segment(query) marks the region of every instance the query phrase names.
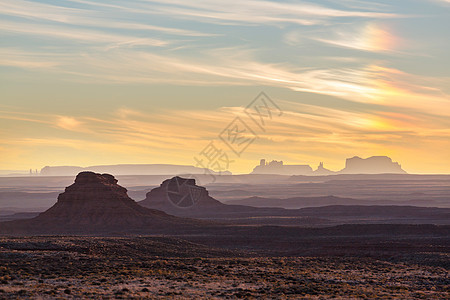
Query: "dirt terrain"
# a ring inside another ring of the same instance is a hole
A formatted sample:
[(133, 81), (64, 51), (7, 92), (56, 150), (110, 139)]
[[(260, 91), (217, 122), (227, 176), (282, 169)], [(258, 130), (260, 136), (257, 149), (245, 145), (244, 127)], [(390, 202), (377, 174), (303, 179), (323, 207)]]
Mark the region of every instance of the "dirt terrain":
[(434, 252), (409, 250), (399, 254), (380, 255), (361, 246), (359, 253), (340, 255), (331, 252), (326, 255), (277, 256), (262, 252), (216, 249), (174, 238), (156, 237), (101, 238), (95, 237), (30, 237), (26, 238), (0, 238), (0, 298), (41, 298), (45, 299), (64, 298), (141, 298), (145, 297), (215, 299), (240, 298), (253, 299), (262, 297), (288, 299), (309, 298), (391, 298), (444, 299), (449, 297), (450, 287), (448, 248), (436, 248)]

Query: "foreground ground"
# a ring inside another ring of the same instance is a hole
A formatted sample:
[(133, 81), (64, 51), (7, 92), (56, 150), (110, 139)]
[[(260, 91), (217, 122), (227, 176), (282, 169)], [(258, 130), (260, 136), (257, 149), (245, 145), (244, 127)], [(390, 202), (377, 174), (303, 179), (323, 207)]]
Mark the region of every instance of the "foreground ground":
[(160, 237), (108, 238), (80, 237), (33, 237), (29, 238), (0, 238), (0, 298), (56, 298), (60, 297), (89, 298), (141, 298), (145, 297), (180, 298), (258, 298), (262, 297), (277, 298), (395, 298), (448, 299), (450, 295), (449, 258), (447, 253), (438, 252), (428, 253), (414, 253), (399, 256), (377, 257), (377, 255), (276, 257), (245, 251), (220, 250), (177, 239)]

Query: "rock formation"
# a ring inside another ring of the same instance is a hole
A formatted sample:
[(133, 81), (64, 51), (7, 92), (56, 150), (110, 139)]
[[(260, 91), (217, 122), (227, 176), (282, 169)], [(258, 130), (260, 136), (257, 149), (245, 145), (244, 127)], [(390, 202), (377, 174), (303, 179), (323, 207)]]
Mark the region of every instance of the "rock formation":
[(210, 196), (207, 190), (203, 187), (196, 185), (195, 179), (190, 179), (178, 177), (174, 177), (166, 180), (158, 187), (146, 194), (146, 198), (138, 203), (141, 205), (150, 208), (160, 210), (172, 215), (178, 216), (202, 218), (242, 217), (250, 217), (284, 213), (284, 209), (274, 208), (258, 208), (240, 205), (230, 205), (224, 204)]
[(309, 165), (284, 165), (283, 161), (278, 161), (274, 160), (268, 163), (263, 159), (261, 159), (260, 164), (254, 168), (251, 174), (267, 174), (290, 175), (312, 175), (313, 171)]
[(116, 179), (112, 175), (89, 172), (81, 172), (76, 177), (74, 184), (66, 188), (64, 193), (59, 194), (57, 203), (49, 209), (32, 219), (0, 223), (0, 233), (17, 232), (54, 234), (77, 233), (88, 234), (97, 233), (131, 232), (154, 233), (170, 231), (191, 226), (199, 225), (197, 221), (174, 217), (161, 211), (145, 208), (139, 205), (127, 195), (127, 190), (118, 184)]
[(337, 172), (324, 168), (322, 161), (314, 172), (309, 165), (286, 165), (281, 161), (274, 160), (268, 163), (267, 163), (265, 159), (261, 159), (260, 164), (254, 168), (251, 174), (266, 174), (289, 175), (305, 175), (309, 176), (322, 175), (345, 174), (406, 174), (406, 172), (402, 169), (400, 164), (392, 161), (392, 159), (386, 156), (374, 156), (364, 159), (357, 156), (346, 159), (346, 164), (345, 168)]
[(154, 209), (158, 209), (170, 214), (179, 215), (185, 215), (191, 213), (195, 214), (195, 212), (214, 210), (225, 207), (225, 205), (211, 197), (205, 188), (197, 185), (195, 179), (191, 178), (183, 178), (176, 176), (161, 183), (160, 187), (153, 189), (148, 193), (146, 195), (146, 199), (139, 202), (140, 205)]
[(355, 156), (346, 160), (346, 164), (344, 169), (338, 172), (344, 174), (374, 174), (393, 173), (406, 174), (406, 172), (402, 169), (400, 164), (392, 161), (392, 159), (386, 156), (373, 156), (365, 159)]
[(320, 162), (318, 168), (314, 171), (314, 175), (328, 175), (335, 174), (335, 172), (325, 168), (323, 162)]

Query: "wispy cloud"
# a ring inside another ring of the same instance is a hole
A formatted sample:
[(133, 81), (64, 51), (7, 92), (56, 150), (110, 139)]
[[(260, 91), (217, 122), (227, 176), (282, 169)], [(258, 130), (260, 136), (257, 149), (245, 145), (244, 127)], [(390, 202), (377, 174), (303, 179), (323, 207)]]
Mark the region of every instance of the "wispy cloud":
[(380, 52), (388, 52), (397, 50), (401, 42), (399, 37), (395, 36), (391, 28), (372, 22), (366, 24), (363, 26), (358, 25), (358, 28), (349, 28), (347, 25), (346, 28), (336, 29), (332, 29), (333, 35), (327, 38), (317, 37), (315, 40), (341, 47), (349, 48), (367, 51)]
[(355, 10), (342, 10), (334, 9), (318, 5), (305, 3), (294, 3), (251, 0), (245, 0), (234, 4), (222, 0), (208, 1), (204, 0), (192, 2), (173, 0), (167, 1), (152, 1), (152, 3), (158, 3), (160, 6), (154, 9), (162, 13), (168, 13), (186, 18), (196, 18), (201, 21), (212, 22), (216, 21), (225, 22), (250, 23), (291, 23), (305, 25), (312, 25), (322, 21), (321, 19), (341, 17), (383, 18), (389, 18), (398, 17), (398, 14)]
[[(24, 149), (63, 149), (70, 154), (89, 149), (91, 159), (84, 158), (78, 164), (110, 163), (115, 155), (131, 155), (140, 159), (145, 156), (162, 161), (172, 155), (177, 157), (176, 161), (186, 164), (193, 163), (188, 159), (205, 147), (207, 142), (216, 139), (218, 134), (236, 114), (245, 118), (242, 107), (226, 107), (216, 110), (169, 110), (150, 113), (124, 107), (109, 111), (100, 119), (86, 116), (64, 116), (44, 114), (31, 114), (32, 118), (24, 118), (24, 113), (10, 114), (0, 113), (0, 119), (14, 117), (27, 123), (34, 119), (39, 126), (39, 136), (32, 137), (26, 134), (11, 136), (5, 134), (1, 144), (11, 149), (17, 147)], [(279, 146), (284, 147), (283, 155), (304, 162), (316, 163), (317, 152), (327, 158), (328, 165), (335, 166), (351, 153), (362, 155), (391, 154), (395, 158), (395, 151), (405, 151), (411, 141), (415, 140), (441, 146), (448, 143), (448, 121), (439, 125), (430, 117), (419, 111), (386, 110), (382, 105), (379, 110), (334, 109), (312, 104), (306, 104), (278, 99), (276, 100), (284, 109), (283, 117), (272, 121), (265, 133), (260, 132), (256, 147), (250, 148), (246, 155), (248, 162), (240, 165), (240, 171), (248, 171), (262, 153), (276, 158), (279, 153)], [(77, 138), (71, 137), (63, 138), (53, 135), (55, 129), (71, 131), (76, 130), (79, 134)], [(410, 161), (411, 157), (402, 157), (402, 161)], [(421, 153), (422, 149), (418, 149), (410, 155)], [(218, 145), (228, 152), (225, 145)], [(101, 159), (102, 153), (109, 153)], [(57, 128), (51, 120), (56, 120)], [(178, 151), (182, 147), (183, 153)]]
[[(114, 83), (165, 83), (187, 85), (251, 85), (260, 84), (291, 89), (297, 91), (321, 94), (344, 98), (356, 102), (386, 104), (399, 107), (409, 107), (433, 112), (436, 104), (444, 107), (438, 113), (448, 114), (448, 96), (441, 90), (440, 86), (433, 83), (433, 79), (406, 73), (396, 69), (375, 65), (368, 65), (357, 68), (300, 69), (281, 64), (269, 64), (256, 61), (251, 50), (231, 48), (204, 52), (201, 58), (187, 60), (177, 57), (166, 56), (137, 51), (108, 51), (101, 54), (83, 54), (74, 61), (72, 57), (47, 57), (37, 54), (20, 52), (6, 54), (7, 61), (19, 66), (34, 68), (38, 67), (47, 68), (52, 72), (73, 74), (91, 81)], [(427, 102), (423, 100), (426, 96)]]
[(75, 25), (86, 27), (121, 29), (128, 29), (142, 31), (153, 31), (160, 32), (172, 35), (191, 36), (215, 36), (215, 34), (201, 32), (179, 28), (166, 27), (153, 25), (145, 23), (128, 22), (120, 19), (120, 9), (112, 13), (99, 11), (95, 12), (87, 9), (53, 5), (43, 3), (28, 1), (17, 0), (17, 1), (6, 0), (0, 3), (0, 13), (5, 15), (26, 18), (32, 21), (50, 21), (74, 26)]
[[(234, 3), (218, 0), (181, 1), (175, 0), (98, 2), (89, 0), (55, 1), (3, 0), (0, 4), (0, 32), (2, 39), (0, 50), (0, 69), (7, 80), (18, 85), (23, 81), (39, 82), (47, 80), (63, 95), (65, 85), (81, 85), (89, 90), (122, 88), (128, 92), (112, 106), (86, 117), (77, 108), (77, 104), (67, 104), (74, 112), (62, 111), (44, 106), (27, 113), (27, 105), (17, 108), (6, 107), (0, 114), (1, 149), (10, 149), (3, 157), (17, 158), (15, 151), (25, 157), (33, 157), (33, 151), (40, 151), (50, 163), (61, 149), (82, 160), (85, 155), (80, 144), (92, 149), (90, 159), (100, 162), (115, 162), (113, 154), (127, 162), (130, 152), (137, 163), (151, 156), (170, 162), (190, 160), (191, 154), (202, 149), (204, 142), (216, 136), (232, 115), (241, 113), (241, 107), (231, 107), (224, 101), (213, 101), (210, 109), (201, 108), (199, 102), (192, 101), (189, 112), (175, 109), (184, 99), (173, 100), (173, 107), (160, 102), (152, 112), (139, 110), (132, 105), (140, 102), (138, 88), (175, 90), (179, 87), (195, 90), (227, 89), (237, 98), (236, 86), (280, 88), (291, 100), (279, 99), (286, 108), (285, 117), (273, 123), (272, 132), (262, 134), (255, 149), (247, 152), (252, 159), (260, 158), (258, 151), (280, 155), (279, 144), (289, 159), (314, 161), (318, 154), (341, 160), (350, 152), (360, 155), (393, 154), (397, 151), (410, 151), (409, 158), (426, 153), (426, 149), (412, 150), (417, 141), (443, 148), (448, 145), (450, 112), (448, 71), (444, 67), (448, 49), (438, 49), (428, 42), (427, 35), (444, 42), (446, 20), (442, 19), (414, 32), (421, 20), (414, 17), (421, 13), (415, 5), (404, 10), (407, 1), (382, 2), (358, 0), (335, 0), (308, 2), (249, 0)], [(13, 85), (6, 87), (5, 104), (13, 103), (13, 99), (23, 97), (22, 104), (42, 100), (44, 93), (23, 96)], [(434, 1), (442, 6), (422, 4), (437, 14), (449, 1)], [(295, 103), (292, 99), (306, 99), (309, 104)], [(402, 51), (413, 53), (420, 50), (420, 56), (405, 55)], [(87, 97), (96, 102), (96, 92)], [(115, 152), (106, 159), (104, 152)], [(55, 113), (39, 113), (47, 110)]]
[(73, 117), (65, 116), (58, 116), (56, 124), (57, 126), (67, 130), (75, 130), (79, 129), (82, 124), (83, 123)]
[(168, 45), (169, 42), (157, 39), (144, 37), (132, 37), (120, 34), (114, 34), (93, 30), (66, 28), (62, 30), (53, 26), (36, 24), (18, 22), (4, 21), (0, 21), (0, 25), (4, 33), (11, 33), (15, 34), (20, 33), (35, 37), (47, 37), (67, 40), (74, 43), (81, 42), (88, 42), (94, 44), (107, 44), (131, 46), (141, 45), (152, 46), (163, 46)]
[(432, 2), (441, 3), (446, 4), (450, 4), (450, 0), (429, 0)]
[[(109, 3), (103, 3), (86, 0), (73, 0), (68, 2), (83, 5), (86, 10), (91, 9), (103, 10), (109, 13), (125, 12), (137, 15), (164, 15), (173, 18), (187, 19), (199, 22), (214, 23), (223, 25), (250, 24), (279, 24), (288, 23), (304, 25), (312, 25), (322, 23), (329, 18), (346, 18), (350, 17), (379, 19), (400, 17), (394, 13), (370, 10), (364, 8), (344, 10), (335, 9), (315, 4), (305, 3), (276, 2), (256, 0), (245, 0), (235, 4), (221, 0), (214, 0), (189, 2), (176, 0), (172, 1), (148, 1), (138, 2), (134, 1)], [(70, 14), (83, 10), (64, 7), (60, 8), (55, 5), (50, 5), (30, 3), (31, 10), (21, 11), (18, 3), (8, 1), (3, 7), (4, 11), (17, 15), (36, 17), (62, 22), (83, 20)], [(199, 36), (204, 35), (201, 33), (174, 29), (168, 28), (158, 28), (169, 33)], [(35, 10), (41, 11), (46, 8), (42, 15), (36, 16)], [(99, 20), (99, 26), (109, 26)], [(89, 20), (83, 19), (88, 25)], [(150, 30), (158, 30), (157, 26), (152, 29)]]

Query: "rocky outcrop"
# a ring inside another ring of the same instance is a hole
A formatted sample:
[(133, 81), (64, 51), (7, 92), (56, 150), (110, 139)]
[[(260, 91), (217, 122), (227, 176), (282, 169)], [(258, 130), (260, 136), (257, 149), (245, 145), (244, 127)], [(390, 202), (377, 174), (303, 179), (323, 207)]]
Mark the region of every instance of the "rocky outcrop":
[(337, 174), (406, 174), (406, 172), (402, 169), (400, 164), (392, 161), (392, 159), (386, 156), (374, 156), (364, 159), (356, 156), (351, 158), (346, 159), (346, 164), (345, 168), (337, 172), (324, 168), (324, 167), (321, 161), (317, 169), (313, 171), (309, 165), (286, 165), (281, 161), (275, 161), (268, 162), (264, 159), (260, 159), (260, 164), (254, 168), (251, 174), (266, 174), (289, 175), (323, 176)]
[(335, 174), (335, 172), (325, 168), (322, 161), (321, 163), (320, 161), (318, 168), (314, 171), (314, 175), (330, 175)]
[(259, 165), (254, 168), (251, 174), (266, 174), (289, 175), (312, 175), (313, 171), (309, 165), (285, 165), (282, 161), (278, 161), (274, 160), (267, 163), (265, 159), (261, 159)]
[(182, 178), (177, 176), (163, 181), (160, 186), (152, 190), (146, 194), (146, 198), (138, 203), (141, 205), (150, 208), (161, 210), (167, 213), (177, 215), (185, 215), (191, 213), (220, 209), (227, 206), (209, 196), (209, 194), (206, 188), (196, 185), (195, 179), (191, 178)]
[(160, 186), (152, 190), (146, 194), (146, 198), (138, 203), (143, 206), (154, 209), (160, 210), (172, 215), (185, 217), (206, 218), (244, 217), (251, 217), (278, 214), (283, 214), (284, 209), (274, 208), (258, 208), (241, 205), (230, 205), (224, 204), (210, 196), (206, 188), (197, 185), (195, 179), (191, 178), (182, 178), (177, 176), (162, 182)]
[(365, 159), (355, 156), (346, 160), (346, 164), (344, 169), (338, 172), (344, 174), (380, 174), (389, 173), (406, 174), (406, 172), (402, 169), (400, 164), (392, 161), (392, 159), (386, 156), (373, 156)]
[(59, 194), (57, 203), (49, 209), (33, 219), (0, 223), (0, 232), (39, 233), (51, 234), (58, 233), (81, 233), (85, 234), (96, 233), (132, 232), (155, 233), (171, 231), (181, 228), (199, 225), (197, 221), (174, 217), (157, 210), (145, 208), (139, 205), (127, 195), (127, 190), (118, 184), (116, 179), (112, 175), (89, 172), (81, 172), (76, 177), (74, 184), (66, 188), (64, 193)]

